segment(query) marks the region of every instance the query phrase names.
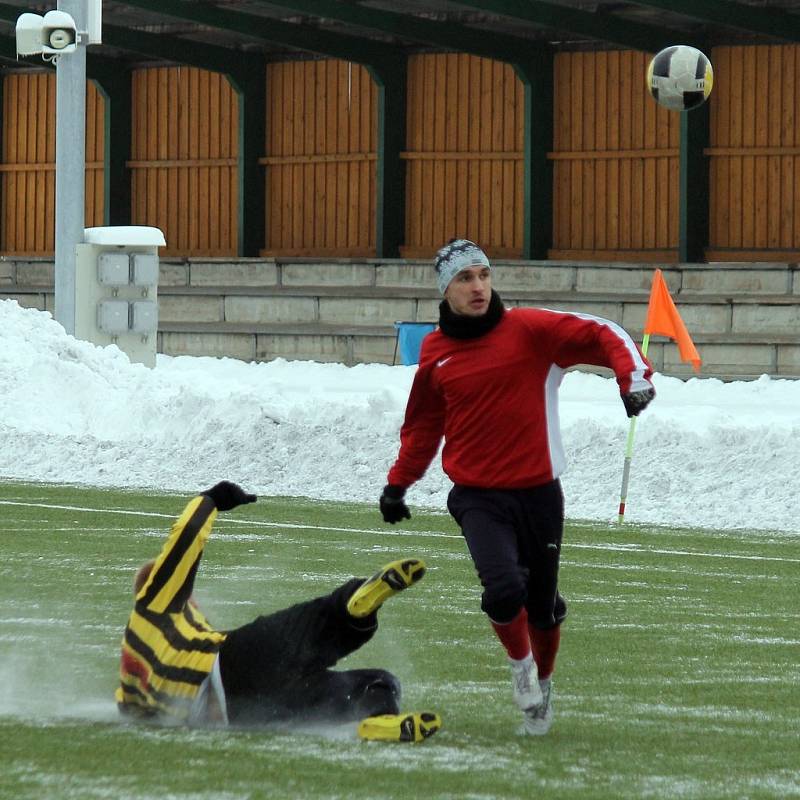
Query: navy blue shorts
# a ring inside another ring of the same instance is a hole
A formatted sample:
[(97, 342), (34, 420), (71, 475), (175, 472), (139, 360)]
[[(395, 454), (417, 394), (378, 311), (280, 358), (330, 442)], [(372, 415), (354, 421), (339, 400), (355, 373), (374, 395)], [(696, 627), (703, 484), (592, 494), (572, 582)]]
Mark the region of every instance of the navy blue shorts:
[(566, 616), (566, 603), (558, 591), (558, 576), (564, 521), (564, 501), (560, 482), (555, 480), (540, 486), (521, 489), (484, 489), (455, 485), (448, 496), (448, 509), (461, 528), (483, 588), (482, 608), (493, 621), (503, 623), (511, 621), (524, 606), (527, 610), (530, 624), (543, 630), (559, 625)]

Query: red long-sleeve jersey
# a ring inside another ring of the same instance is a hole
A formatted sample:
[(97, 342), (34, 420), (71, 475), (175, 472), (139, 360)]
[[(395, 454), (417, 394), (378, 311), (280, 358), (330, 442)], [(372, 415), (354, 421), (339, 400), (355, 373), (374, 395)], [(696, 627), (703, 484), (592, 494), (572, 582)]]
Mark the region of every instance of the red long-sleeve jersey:
[(566, 467), (558, 419), (557, 392), (566, 368), (582, 363), (612, 368), (622, 394), (651, 387), (652, 368), (628, 334), (618, 324), (592, 315), (528, 308), (507, 309), (494, 329), (479, 338), (465, 340), (449, 337), (437, 329), (423, 340), (419, 367), (412, 386), (400, 435), (401, 443), (398, 457), (388, 474), (387, 483), (407, 487), (422, 477), (436, 454), (443, 435), (446, 440), (442, 455), (443, 470), (455, 484), (487, 488), (520, 488), (541, 485), (559, 476)]

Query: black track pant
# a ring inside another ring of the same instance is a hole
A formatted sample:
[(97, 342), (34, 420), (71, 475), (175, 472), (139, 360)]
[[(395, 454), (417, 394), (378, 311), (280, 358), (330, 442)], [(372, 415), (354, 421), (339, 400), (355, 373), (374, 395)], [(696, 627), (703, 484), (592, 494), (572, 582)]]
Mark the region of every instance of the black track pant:
[(234, 725), (259, 724), (282, 720), (346, 722), (373, 715), (399, 712), (400, 684), (392, 674), (381, 669), (331, 670), (337, 661), (365, 644), (377, 630), (377, 614), (358, 620), (346, 612), (346, 602), (363, 581), (353, 579), (329, 594), (256, 619), (252, 622), (230, 632), (220, 651), (220, 669), (227, 702), (229, 721)]
[(558, 575), (564, 516), (563, 496), (559, 480), (535, 487), (523, 489), (483, 489), (455, 485), (448, 498), (448, 509), (462, 530), (483, 587), (482, 609), (496, 623), (510, 622), (524, 606), (527, 610), (530, 624), (537, 628), (548, 629), (560, 624), (566, 616), (566, 603), (558, 592)]

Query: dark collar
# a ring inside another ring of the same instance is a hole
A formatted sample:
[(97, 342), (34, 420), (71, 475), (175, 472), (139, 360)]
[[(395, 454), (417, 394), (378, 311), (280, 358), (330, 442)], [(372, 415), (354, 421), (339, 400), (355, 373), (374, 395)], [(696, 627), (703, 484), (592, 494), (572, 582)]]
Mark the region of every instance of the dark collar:
[(492, 290), (490, 302), (486, 313), (478, 317), (455, 314), (451, 309), (446, 299), (441, 302), (439, 308), (440, 312), (439, 327), (445, 335), (458, 339), (472, 339), (480, 337), (491, 331), (501, 320), (505, 312), (501, 298), (496, 291)]

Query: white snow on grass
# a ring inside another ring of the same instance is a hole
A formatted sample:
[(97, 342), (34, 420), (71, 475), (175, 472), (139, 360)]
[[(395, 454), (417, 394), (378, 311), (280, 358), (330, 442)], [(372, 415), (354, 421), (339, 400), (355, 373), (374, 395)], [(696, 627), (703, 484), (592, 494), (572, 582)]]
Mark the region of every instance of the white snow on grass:
[[(22, 308), (13, 300), (0, 301), (0, 392), (2, 396), (0, 475), (6, 479), (195, 492), (227, 477), (262, 495), (302, 496), (328, 500), (376, 502), (398, 448), (398, 433), (415, 368), (375, 364), (354, 366), (277, 360), (253, 364), (226, 358), (158, 356), (155, 370), (133, 363), (115, 345), (101, 348), (67, 335), (48, 313)], [(796, 486), (800, 485), (800, 381), (762, 378), (755, 381), (725, 383), (712, 379), (682, 380), (656, 375), (657, 398), (638, 420), (627, 516), (628, 522), (725, 529), (796, 532)], [(613, 379), (573, 371), (565, 376), (560, 395), (560, 415), (569, 468), (563, 478), (568, 517), (608, 523), (616, 519), (628, 423)], [(450, 485), (437, 457), (423, 480), (408, 492), (411, 508), (444, 511)]]

